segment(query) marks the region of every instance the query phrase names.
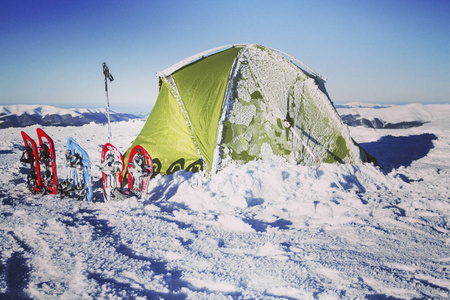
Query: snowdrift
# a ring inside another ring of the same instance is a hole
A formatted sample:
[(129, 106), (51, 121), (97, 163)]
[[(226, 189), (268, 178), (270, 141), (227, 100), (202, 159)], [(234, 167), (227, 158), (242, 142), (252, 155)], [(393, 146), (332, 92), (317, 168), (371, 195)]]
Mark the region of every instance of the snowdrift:
[[(414, 112), (418, 120), (428, 111), (431, 115), (422, 126), (405, 129), (376, 129), (359, 126), (350, 128), (352, 137), (377, 157), (382, 168), (371, 165), (328, 165), (309, 167), (271, 161), (254, 161), (244, 165), (231, 164), (219, 173), (206, 178), (199, 173), (179, 172), (166, 176), (159, 175), (152, 180), (150, 198), (146, 201), (131, 198), (123, 202), (102, 203), (99, 165), (101, 146), (106, 143), (107, 129), (104, 125), (91, 123), (80, 128), (68, 127), (49, 127), (44, 129), (54, 138), (58, 158), (63, 158), (67, 136), (73, 136), (86, 149), (92, 159), (95, 201), (90, 203), (50, 196), (38, 196), (27, 193), (24, 171), (19, 161), (22, 150), (19, 128), (2, 129), (0, 145), (0, 168), (3, 175), (0, 186), (0, 298), (77, 299), (104, 298), (171, 299), (385, 299), (448, 298), (450, 289), (450, 205), (449, 122), (450, 105), (414, 105), (379, 108), (350, 108), (365, 118), (377, 117), (402, 121), (403, 110)], [(113, 141), (122, 152), (127, 149), (143, 125), (143, 120), (112, 123)], [(58, 162), (59, 176), (64, 174), (63, 161)], [(26, 131), (34, 132), (37, 126), (30, 126)]]

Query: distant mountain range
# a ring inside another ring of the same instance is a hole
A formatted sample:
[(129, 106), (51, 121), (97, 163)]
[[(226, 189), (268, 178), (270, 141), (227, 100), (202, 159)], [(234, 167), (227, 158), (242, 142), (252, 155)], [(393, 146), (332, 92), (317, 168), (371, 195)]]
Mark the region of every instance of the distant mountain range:
[[(54, 126), (81, 126), (92, 122), (97, 123), (107, 123), (106, 109), (67, 109), (46, 105), (9, 105), (7, 106), (0, 106), (0, 128), (19, 127), (24, 127), (33, 125)], [(143, 117), (136, 115), (111, 111), (110, 116), (111, 122), (126, 121), (132, 119), (139, 119)]]
[(349, 104), (335, 105), (344, 123), (348, 126), (354, 127), (359, 126), (378, 129), (403, 129), (422, 126), (423, 124), (427, 123), (433, 119), (433, 115), (430, 109), (431, 105), (416, 104), (398, 105), (386, 105), (362, 103), (347, 103)]
[[(385, 105), (361, 103), (350, 103), (335, 106), (345, 124), (349, 126), (360, 126), (379, 129), (396, 129), (417, 127), (429, 122), (433, 119), (433, 113), (430, 109), (433, 105), (414, 104), (402, 105)], [(24, 127), (33, 125), (54, 126), (81, 126), (92, 122), (97, 123), (107, 123), (106, 109), (67, 109), (46, 105), (10, 105), (8, 106), (0, 106), (0, 129), (12, 127)], [(145, 116), (111, 111), (110, 117), (112, 122), (125, 121), (132, 119), (140, 119)]]

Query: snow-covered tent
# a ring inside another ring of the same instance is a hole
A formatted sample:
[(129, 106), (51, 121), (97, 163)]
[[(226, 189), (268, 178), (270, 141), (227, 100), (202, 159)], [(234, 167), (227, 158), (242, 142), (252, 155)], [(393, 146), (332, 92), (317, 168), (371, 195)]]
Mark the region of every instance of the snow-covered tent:
[[(140, 143), (149, 152), (154, 161), (154, 173), (170, 174), (181, 169), (193, 171), (204, 170), (215, 172), (223, 168), (232, 162), (241, 163), (259, 159), (281, 160), (308, 165), (324, 162), (328, 163), (341, 162), (356, 164), (368, 161), (369, 157), (365, 151), (354, 142), (330, 100), (324, 86), (325, 80), (318, 74), (296, 59), (280, 51), (265, 46), (245, 44), (220, 47), (197, 54), (157, 74), (159, 78), (160, 90), (157, 100), (142, 130), (129, 149)], [(127, 161), (129, 151), (125, 157)]]

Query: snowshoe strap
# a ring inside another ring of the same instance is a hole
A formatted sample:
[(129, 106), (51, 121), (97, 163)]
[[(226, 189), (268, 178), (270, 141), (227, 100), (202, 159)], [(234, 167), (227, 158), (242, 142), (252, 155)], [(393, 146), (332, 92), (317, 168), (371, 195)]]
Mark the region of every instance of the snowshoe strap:
[(48, 162), (51, 160), (50, 150), (48, 146), (45, 144), (41, 144), (40, 151), (40, 160), (41, 160), (47, 163)]
[(80, 154), (76, 153), (72, 155), (70, 151), (71, 150), (67, 150), (65, 155), (66, 159), (66, 163), (72, 168), (81, 167), (82, 165), (82, 158)]
[(20, 159), (21, 162), (26, 163), (32, 163), (33, 161), (33, 150), (30, 146), (26, 146), (24, 150)]

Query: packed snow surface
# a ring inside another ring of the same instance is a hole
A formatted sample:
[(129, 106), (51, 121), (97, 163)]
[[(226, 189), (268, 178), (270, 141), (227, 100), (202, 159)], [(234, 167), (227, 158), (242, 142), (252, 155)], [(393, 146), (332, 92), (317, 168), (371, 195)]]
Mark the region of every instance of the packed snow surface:
[[(272, 161), (256, 161), (243, 165), (230, 165), (219, 173), (206, 176), (184, 172), (152, 179), (149, 199), (130, 198), (121, 202), (103, 202), (99, 165), (101, 148), (107, 141), (107, 126), (92, 123), (81, 127), (43, 127), (55, 142), (59, 178), (66, 176), (63, 160), (66, 140), (71, 136), (87, 151), (91, 159), (94, 185), (94, 201), (90, 203), (51, 195), (31, 195), (26, 188), (27, 168), (18, 161), (24, 148), (19, 131), (24, 130), (32, 137), (36, 137), (36, 127), (1, 129), (0, 154), (1, 183), (0, 192), (0, 298), (67, 299), (379, 299), (448, 298), (450, 289), (450, 166), (449, 162), (450, 120), (442, 111), (449, 110), (450, 105), (432, 106), (385, 106), (382, 113), (392, 118), (403, 115), (431, 116), (423, 126), (406, 129), (377, 129), (358, 127), (350, 128), (352, 137), (379, 160), (381, 168), (371, 165), (323, 165), (319, 167), (308, 167)], [(144, 125), (144, 120), (112, 123), (113, 143), (124, 153)], [(360, 115), (378, 116), (379, 108), (352, 107)]]

